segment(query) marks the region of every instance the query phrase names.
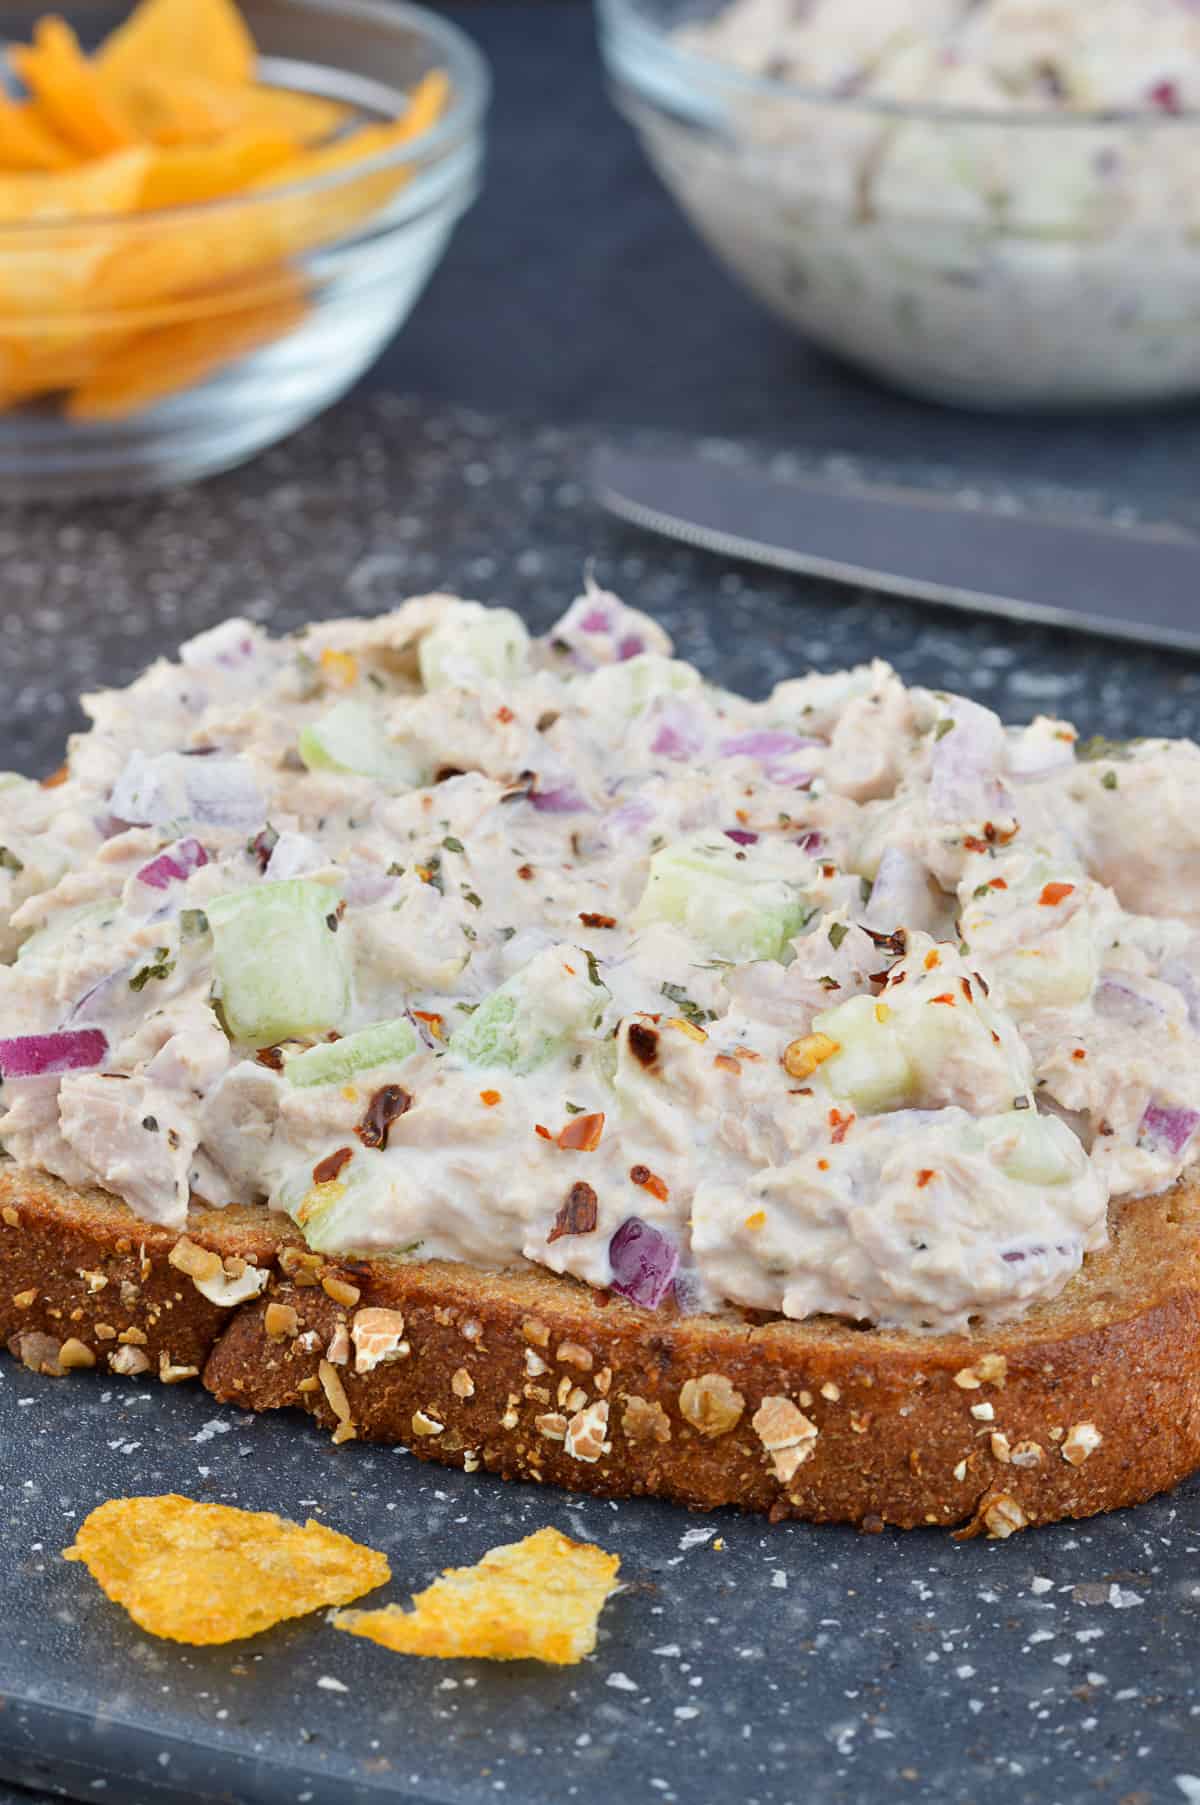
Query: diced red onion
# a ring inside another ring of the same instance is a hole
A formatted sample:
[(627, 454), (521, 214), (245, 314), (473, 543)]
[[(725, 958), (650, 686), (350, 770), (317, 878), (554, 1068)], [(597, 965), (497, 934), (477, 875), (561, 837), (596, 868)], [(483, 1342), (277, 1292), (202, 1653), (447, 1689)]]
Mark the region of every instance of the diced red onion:
[(653, 706), (652, 720), (655, 731), (650, 747), (652, 754), (680, 761), (698, 757), (704, 749), (707, 737), (703, 720), (696, 708), (690, 704), (673, 698), (660, 698)]
[(657, 1308), (670, 1289), (678, 1266), (678, 1250), (673, 1242), (650, 1224), (635, 1216), (626, 1220), (613, 1235), (608, 1249), (613, 1275), (610, 1288), (645, 1308)]
[(900, 927), (927, 929), (933, 925), (935, 914), (926, 868), (915, 855), (903, 847), (891, 845), (882, 854), (869, 901), (860, 917), (864, 925), (880, 932), (889, 933)]
[(179, 841), (171, 848), (165, 849), (138, 871), (137, 878), (141, 883), (158, 890), (166, 890), (172, 882), (183, 881), (194, 871), (206, 865), (209, 861), (207, 852), (198, 840), (189, 837)]
[(590, 812), (590, 805), (575, 787), (569, 784), (555, 789), (530, 792), (528, 799), (534, 808), (540, 812), (551, 814)]
[(1006, 763), (1007, 741), (1000, 719), (991, 711), (965, 698), (954, 696), (944, 706), (953, 726), (934, 740), (931, 753), (929, 803), (930, 814), (936, 821), (975, 821), (1002, 810), (1006, 801), (1004, 789), (996, 774)]
[(113, 815), (107, 814), (93, 818), (93, 824), (101, 839), (106, 841), (129, 830), (132, 824)]
[(783, 730), (771, 729), (757, 729), (732, 736), (720, 742), (719, 750), (722, 757), (746, 756), (760, 761), (785, 757), (821, 744), (819, 740), (799, 736)]
[(1105, 977), (1097, 986), (1094, 1002), (1097, 1013), (1107, 1019), (1131, 1026), (1141, 1026), (1153, 1021), (1161, 1021), (1166, 1013), (1159, 1002), (1130, 984), (1111, 977)]
[(1156, 1147), (1165, 1147), (1173, 1157), (1179, 1157), (1200, 1124), (1200, 1112), (1183, 1107), (1163, 1105), (1152, 1103), (1146, 1108), (1139, 1127), (1138, 1140)]
[(819, 853), (823, 844), (823, 837), (819, 831), (812, 830), (802, 836), (797, 842), (802, 850), (814, 856)]
[(647, 800), (635, 796), (610, 813), (606, 818), (605, 827), (609, 832), (615, 831), (618, 836), (632, 835), (640, 832), (655, 820), (656, 809)]
[[(345, 897), (350, 906), (369, 906), (395, 891), (398, 880), (378, 867), (352, 861), (347, 870)], [(273, 868), (270, 875), (274, 876)]]
[(0, 1039), (0, 1073), (6, 1079), (41, 1077), (74, 1070), (94, 1068), (102, 1062), (108, 1051), (107, 1038), (99, 1028), (74, 1029)]
[(645, 650), (645, 641), (640, 635), (630, 634), (622, 637), (617, 644), (618, 661), (625, 661), (642, 654)]
[(115, 785), (110, 800), (111, 813), (136, 825), (166, 825), (185, 818), (199, 824), (245, 830), (261, 825), (267, 807), (250, 765), (239, 757), (188, 758), (183, 752), (152, 755), (133, 752)]
[(1160, 966), (1158, 975), (1160, 980), (1178, 991), (1186, 1003), (1189, 1021), (1194, 1031), (1200, 1031), (1200, 977), (1184, 959), (1173, 959)]
[(603, 633), (609, 630), (610, 618), (607, 610), (599, 606), (591, 606), (578, 624), (585, 632), (594, 633)]
[(734, 829), (727, 828), (722, 830), (725, 836), (738, 845), (744, 846), (758, 843), (759, 835), (755, 832), (738, 828)]
[(1159, 81), (1151, 86), (1148, 95), (1150, 102), (1158, 110), (1171, 115), (1176, 115), (1182, 112), (1182, 99), (1177, 81), (1168, 78)]

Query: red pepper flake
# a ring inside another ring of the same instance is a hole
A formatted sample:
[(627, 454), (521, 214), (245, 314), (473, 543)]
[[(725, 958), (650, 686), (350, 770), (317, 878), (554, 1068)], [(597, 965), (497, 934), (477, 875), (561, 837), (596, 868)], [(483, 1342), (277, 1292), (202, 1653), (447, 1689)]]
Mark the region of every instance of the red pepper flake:
[(316, 1164), (312, 1173), (314, 1184), (321, 1185), (335, 1181), (343, 1168), (353, 1157), (353, 1149), (347, 1146), (339, 1149)]
[(934, 1170), (926, 1168), (918, 1171), (916, 1181), (918, 1188), (924, 1188), (935, 1176)]
[(962, 976), (959, 981), (961, 990), (968, 1002), (973, 1003), (974, 999), (971, 984), (967, 977)]
[(53, 772), (40, 780), (41, 787), (48, 789), (60, 787), (69, 779), (69, 767), (65, 762)]
[(1073, 1050), (1072, 1054), (1072, 1058), (1077, 1061), (1083, 1061), (1087, 1057), (1085, 1049), (1080, 1047)]
[(564, 1125), (557, 1138), (557, 1144), (562, 1150), (592, 1151), (598, 1146), (602, 1137), (606, 1119), (603, 1111), (576, 1116)]
[(744, 809), (739, 808), (734, 811), (736, 819), (743, 824), (747, 822), (750, 818), (748, 811)]
[(984, 825), (984, 833), (986, 841), (991, 844), (1007, 845), (1015, 836), (1018, 831), (1018, 824), (1014, 824), (1011, 828), (1003, 829), (998, 828), (990, 821)]
[(943, 993), (930, 999), (930, 1002), (934, 1004), (942, 1004), (954, 1006), (956, 1000), (952, 993)]
[(398, 1085), (386, 1085), (377, 1090), (371, 1098), (363, 1117), (354, 1131), (365, 1147), (380, 1150), (386, 1149), (391, 1125), (411, 1107), (413, 1099), (410, 1094)]
[(992, 889), (1004, 891), (1008, 888), (1007, 882), (1003, 877), (998, 877), (990, 880), (990, 886)]
[(410, 1012), (415, 1018), (424, 1022), (428, 1025), (432, 1034), (439, 1039), (444, 1039), (444, 1019), (442, 1014), (414, 1009)]
[(486, 1089), (479, 1093), (481, 1100), (485, 1106), (490, 1108), (494, 1107), (501, 1102), (501, 1093), (493, 1089)]
[(965, 849), (974, 853), (984, 853), (988, 851), (988, 841), (975, 835), (964, 836), (963, 844)]
[(593, 912), (581, 912), (578, 917), (582, 925), (590, 929), (613, 929), (617, 926), (616, 918), (605, 914)]
[(837, 869), (836, 865), (827, 863), (822, 865), (821, 869), (823, 877), (828, 880), (833, 879), (836, 875)]
[(934, 969), (940, 964), (940, 955), (936, 948), (929, 950), (924, 961), (924, 966), (927, 971)]
[(669, 1199), (669, 1191), (664, 1181), (643, 1164), (636, 1164), (630, 1170), (629, 1177), (634, 1184), (644, 1189), (663, 1203)]
[(628, 1043), (631, 1051), (642, 1066), (649, 1068), (656, 1062), (658, 1051), (658, 1034), (656, 1030), (638, 1022), (633, 1022), (628, 1031)]
[(584, 1181), (578, 1181), (573, 1184), (557, 1214), (553, 1225), (547, 1237), (548, 1244), (564, 1236), (589, 1233), (595, 1230), (598, 1217), (598, 1200), (596, 1191)]
[(829, 1121), (832, 1131), (831, 1139), (836, 1144), (843, 1143), (849, 1130), (856, 1118), (853, 1112), (843, 1117), (840, 1111), (835, 1108), (829, 1112)]
[(502, 705), (497, 711), (496, 715), (496, 719), (503, 724), (510, 724), (515, 718), (513, 710), (506, 705)]
[(1045, 885), (1039, 897), (1039, 905), (1044, 906), (1056, 906), (1074, 891), (1075, 885), (1062, 882), (1052, 882)]
[(714, 1065), (718, 1068), (735, 1076), (741, 1077), (741, 1065), (737, 1059), (727, 1054), (717, 1054), (714, 1059)]
[(255, 1054), (256, 1062), (272, 1071), (279, 1072), (283, 1070), (284, 1062), (283, 1055), (279, 1047), (271, 1046), (258, 1049)]
[(539, 1123), (535, 1125), (535, 1133), (540, 1137), (546, 1140), (554, 1140), (548, 1128)]
[(524, 864), (517, 868), (516, 876), (523, 881), (529, 881), (534, 875), (533, 867), (528, 864)]
[(822, 1157), (817, 1160), (818, 1169), (822, 1171), (828, 1171), (830, 1168), (830, 1163), (828, 1159)]

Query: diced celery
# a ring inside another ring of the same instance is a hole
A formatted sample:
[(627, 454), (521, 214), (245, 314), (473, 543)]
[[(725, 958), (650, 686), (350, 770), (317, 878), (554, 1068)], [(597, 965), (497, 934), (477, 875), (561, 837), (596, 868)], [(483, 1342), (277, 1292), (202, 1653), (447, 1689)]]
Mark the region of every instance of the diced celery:
[(814, 1029), (836, 1041), (840, 1051), (824, 1062), (820, 1069), (835, 1096), (849, 1100), (863, 1113), (880, 1113), (903, 1107), (916, 1091), (916, 1076), (912, 1063), (896, 1035), (887, 1033), (877, 1020), (873, 999), (860, 995), (814, 1018)]
[(703, 687), (701, 676), (691, 665), (656, 654), (644, 653), (618, 663), (602, 667), (582, 681), (579, 691), (581, 701), (602, 719), (633, 717), (641, 713), (649, 703), (660, 697), (685, 694), (699, 695)]
[(421, 1220), (421, 1180), (401, 1163), (368, 1154), (369, 1165), (356, 1155), (342, 1167), (336, 1179), (314, 1184), (311, 1158), (288, 1170), (270, 1193), (270, 1206), (287, 1212), (301, 1229), (309, 1246), (317, 1252), (401, 1260), (419, 1255), (421, 1239), (402, 1240), (406, 1228)]
[(457, 605), (445, 618), (419, 641), (418, 656), (421, 679), (426, 691), (446, 687), (474, 688), (483, 682), (500, 683), (510, 681), (525, 673), (530, 637), (520, 617), (508, 608), (487, 608), (477, 603), (463, 602)]
[(337, 932), (338, 889), (317, 880), (297, 879), (251, 886), (210, 899), (205, 908), (213, 938), (218, 997), (232, 1037), (263, 1046), (296, 1035), (334, 1027), (344, 1019), (350, 1005), (351, 969), (346, 936)]
[(420, 783), (422, 775), (413, 759), (389, 739), (381, 719), (367, 704), (351, 699), (344, 699), (299, 732), (297, 744), (301, 758), (311, 771), (332, 770), (366, 776), (397, 789), (413, 788)]
[(735, 961), (782, 958), (788, 943), (804, 926), (815, 912), (802, 887), (812, 873), (811, 861), (795, 845), (764, 842), (741, 848), (720, 834), (710, 830), (665, 847), (652, 856), (648, 883), (632, 919), (637, 928), (663, 922), (675, 925), (718, 956)]
[(571, 945), (548, 947), (491, 994), (451, 1036), (449, 1051), (470, 1065), (504, 1067), (520, 1075), (547, 1063), (573, 1039), (596, 1031), (610, 997), (607, 987), (594, 978), (586, 955)]
[(416, 1051), (419, 1043), (417, 1034), (409, 1021), (403, 1018), (379, 1023), (331, 1043), (322, 1043), (286, 1058), (283, 1075), (294, 1085), (303, 1087), (345, 1082), (361, 1073), (383, 1065), (399, 1063)]
[(1038, 1114), (1034, 1109), (1001, 1113), (981, 1120), (975, 1126), (989, 1146), (998, 1141), (1010, 1143), (1000, 1149), (1000, 1162), (1005, 1172), (1015, 1180), (1033, 1185), (1052, 1185), (1066, 1183), (1076, 1176), (1083, 1156), (1079, 1141), (1066, 1124), (1054, 1116)]

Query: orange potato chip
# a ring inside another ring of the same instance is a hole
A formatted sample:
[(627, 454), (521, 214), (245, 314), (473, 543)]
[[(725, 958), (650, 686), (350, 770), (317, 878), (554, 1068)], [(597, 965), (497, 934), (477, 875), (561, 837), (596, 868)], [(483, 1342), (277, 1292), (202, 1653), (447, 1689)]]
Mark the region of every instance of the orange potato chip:
[(295, 153), (294, 141), (282, 133), (248, 129), (232, 133), (218, 143), (155, 149), (151, 154), (138, 206), (143, 210), (199, 203), (238, 191), (273, 168), (287, 161)]
[(312, 1520), (301, 1526), (277, 1516), (167, 1495), (111, 1499), (90, 1512), (63, 1558), (83, 1563), (108, 1597), (122, 1606), (139, 1626), (155, 1636), (195, 1645), (217, 1644), (252, 1636), (282, 1621), (361, 1596), (387, 1581), (391, 1574), (386, 1557)]
[(105, 82), (115, 89), (137, 84), (145, 76), (178, 72), (182, 77), (202, 76), (220, 83), (250, 82), (257, 63), (256, 46), (233, 0), (143, 0), (127, 20), (106, 38), (95, 57), (95, 67)]
[(98, 304), (127, 306), (182, 293), (208, 283), (236, 279), (339, 237), (383, 206), (409, 180), (407, 168), (380, 170), (312, 192), (276, 194), (272, 191), (332, 174), (402, 145), (427, 128), (444, 104), (449, 85), (444, 73), (437, 70), (417, 84), (408, 111), (399, 120), (367, 127), (328, 146), (299, 153), (249, 184), (238, 196), (241, 203), (208, 220), (202, 217), (147, 232), (135, 243), (128, 243), (103, 271), (96, 294)]
[(136, 144), (138, 134), (119, 103), (82, 52), (72, 28), (59, 18), (47, 15), (35, 26), (33, 46), (12, 46), (9, 51), (9, 61), (35, 101), (45, 124), (83, 155), (101, 155)]
[(90, 308), (101, 272), (119, 242), (120, 224), (110, 228), (88, 222), (127, 212), (137, 204), (151, 153), (137, 147), (60, 172), (0, 175), (0, 331), (9, 331), (5, 316), (17, 315), (36, 328), (46, 317)]
[(173, 394), (198, 384), (250, 352), (275, 341), (303, 321), (308, 309), (302, 282), (294, 276), (286, 283), (280, 271), (272, 295), (240, 307), (230, 306), (131, 336), (109, 357), (100, 358), (70, 396), (64, 409), (69, 418), (82, 421), (122, 418), (151, 406)]
[(353, 116), (352, 108), (320, 96), (261, 84), (219, 83), (206, 77), (169, 71), (148, 74), (121, 89), (126, 106), (141, 132), (158, 144), (192, 144), (218, 139), (236, 130), (253, 129), (283, 133), (293, 140), (295, 148), (327, 138)]
[(447, 1569), (443, 1577), (415, 1596), (411, 1613), (393, 1604), (377, 1610), (340, 1612), (333, 1620), (335, 1626), (400, 1653), (442, 1658), (534, 1659), (553, 1664), (575, 1664), (595, 1648), (598, 1617), (615, 1584), (620, 1559), (594, 1545), (575, 1542), (548, 1526), (517, 1543), (495, 1547), (474, 1567)]
[(49, 171), (67, 168), (76, 161), (74, 154), (40, 119), (35, 108), (30, 103), (18, 103), (0, 95), (0, 168), (11, 171)]

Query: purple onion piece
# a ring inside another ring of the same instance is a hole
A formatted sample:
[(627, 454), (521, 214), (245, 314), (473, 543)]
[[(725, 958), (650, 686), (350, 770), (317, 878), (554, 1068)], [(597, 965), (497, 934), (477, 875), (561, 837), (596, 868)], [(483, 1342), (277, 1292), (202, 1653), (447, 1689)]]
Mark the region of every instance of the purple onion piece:
[(744, 846), (758, 843), (759, 835), (755, 832), (737, 828), (733, 829), (727, 828), (722, 830), (725, 836), (738, 845)]
[(575, 787), (568, 784), (555, 789), (530, 792), (528, 799), (532, 806), (540, 812), (551, 814), (590, 812), (590, 805)]
[(645, 1308), (657, 1308), (670, 1289), (678, 1266), (678, 1251), (674, 1243), (653, 1226), (636, 1216), (626, 1220), (613, 1235), (608, 1250), (612, 1272), (611, 1289)]
[(610, 617), (607, 610), (599, 606), (592, 606), (577, 624), (583, 631), (591, 633), (603, 633), (608, 631), (610, 626)]
[(1007, 794), (997, 774), (1007, 763), (1007, 740), (1000, 720), (993, 712), (963, 697), (949, 697), (943, 718), (952, 722), (948, 731), (937, 730), (932, 747), (930, 765), (929, 809), (933, 820), (959, 822), (979, 819), (1003, 811)]
[(1097, 985), (1094, 1001), (1096, 1012), (1103, 1017), (1130, 1026), (1140, 1026), (1163, 1020), (1165, 1012), (1159, 1002), (1140, 991), (1135, 986), (1107, 976)]
[(650, 749), (653, 754), (677, 760), (688, 760), (699, 756), (705, 747), (706, 735), (704, 723), (696, 708), (686, 702), (664, 697), (655, 703), (652, 717), (655, 727)]
[(137, 874), (138, 880), (149, 887), (159, 890), (166, 890), (172, 882), (183, 881), (194, 871), (206, 865), (209, 861), (207, 852), (197, 839), (189, 837), (179, 841), (172, 847), (164, 850), (140, 869)]
[(6, 1079), (39, 1077), (75, 1070), (94, 1068), (102, 1062), (108, 1051), (107, 1037), (100, 1029), (65, 1030), (0, 1039), (0, 1073)]
[(1167, 1149), (1174, 1158), (1180, 1155), (1200, 1124), (1200, 1112), (1183, 1107), (1162, 1105), (1151, 1103), (1145, 1111), (1139, 1126), (1138, 1139), (1140, 1144)]
[(622, 637), (618, 642), (617, 647), (618, 661), (626, 661), (642, 654), (645, 650), (645, 640), (639, 635), (631, 634)]
[(633, 797), (609, 814), (605, 823), (606, 829), (621, 835), (638, 833), (654, 821), (656, 813), (653, 805), (641, 798)]
[(786, 757), (821, 744), (819, 740), (798, 736), (783, 730), (762, 729), (748, 731), (723, 740), (720, 744), (719, 751), (722, 757), (746, 756), (760, 760)]
[(821, 833), (815, 829), (806, 833), (796, 842), (802, 850), (814, 856), (819, 853), (823, 845), (823, 838)]

